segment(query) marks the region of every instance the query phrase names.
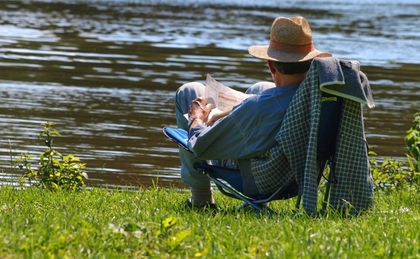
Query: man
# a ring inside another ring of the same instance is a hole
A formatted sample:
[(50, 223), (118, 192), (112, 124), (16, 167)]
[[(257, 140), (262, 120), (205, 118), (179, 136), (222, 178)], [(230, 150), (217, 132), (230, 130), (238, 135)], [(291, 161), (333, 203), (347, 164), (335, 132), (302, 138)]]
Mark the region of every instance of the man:
[[(180, 150), (180, 157), (182, 166), (181, 171), (182, 180), (191, 187), (192, 196), (190, 201), (193, 206), (198, 207), (212, 205), (213, 201), (209, 181), (207, 177), (198, 173), (192, 165), (199, 160), (237, 160), (244, 183), (245, 192), (252, 193), (255, 188), (250, 173), (249, 159), (260, 156), (275, 144), (275, 138), (290, 102), (299, 85), (304, 79), (314, 57), (329, 56), (331, 54), (314, 49), (309, 23), (302, 17), (295, 17), (289, 18), (279, 17), (274, 20), (271, 29), (269, 46), (252, 46), (247, 50), (254, 57), (266, 60), (273, 82), (263, 82), (255, 84), (247, 92), (255, 95), (245, 100), (224, 117), (214, 122), (207, 123), (209, 113), (213, 107), (203, 98), (204, 92), (204, 86), (199, 83), (188, 83), (179, 88), (176, 95), (176, 110), (178, 127), (189, 131), (189, 144), (194, 155), (184, 150)], [(182, 116), (189, 111), (189, 122)]]

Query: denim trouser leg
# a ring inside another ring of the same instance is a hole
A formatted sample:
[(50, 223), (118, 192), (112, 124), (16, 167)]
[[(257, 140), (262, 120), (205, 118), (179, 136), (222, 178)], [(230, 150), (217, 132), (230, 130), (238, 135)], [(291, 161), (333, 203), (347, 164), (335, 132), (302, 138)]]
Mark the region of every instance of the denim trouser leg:
[[(196, 82), (191, 82), (183, 85), (177, 90), (175, 99), (176, 105), (176, 118), (178, 127), (183, 129), (188, 130), (188, 120), (184, 116), (184, 114), (188, 113), (191, 104), (193, 100), (200, 96), (204, 96), (204, 85), (200, 83)], [(181, 178), (183, 182), (194, 188), (206, 188), (210, 186), (209, 180), (207, 176), (203, 175), (193, 168), (194, 163), (201, 161), (195, 158), (193, 154), (189, 152), (182, 148), (179, 148), (180, 157), (181, 163)]]
[[(205, 87), (202, 83), (195, 82), (183, 84), (177, 91), (175, 100), (176, 104), (176, 116), (178, 128), (188, 130), (188, 121), (183, 115), (189, 112), (189, 108), (193, 100), (200, 96), (204, 96)], [(194, 155), (182, 148), (179, 149), (181, 164), (181, 178), (183, 182), (194, 188), (205, 188), (211, 185), (207, 176), (201, 174), (193, 168), (194, 163), (201, 161), (194, 157)], [(247, 89), (246, 93), (251, 94), (258, 94), (267, 89), (275, 87), (274, 83), (270, 82), (259, 82)]]

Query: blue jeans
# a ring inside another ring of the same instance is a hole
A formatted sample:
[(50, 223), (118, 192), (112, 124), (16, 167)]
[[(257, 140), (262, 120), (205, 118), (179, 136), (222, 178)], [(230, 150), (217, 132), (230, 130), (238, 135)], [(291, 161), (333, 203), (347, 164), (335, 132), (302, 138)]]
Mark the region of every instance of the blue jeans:
[[(188, 121), (183, 115), (189, 112), (189, 108), (193, 100), (200, 96), (204, 96), (205, 86), (198, 82), (191, 82), (183, 85), (177, 90), (175, 99), (176, 107), (176, 114), (177, 126), (188, 131)], [(192, 187), (197, 188), (204, 188), (210, 186), (210, 183), (208, 177), (199, 173), (199, 172), (193, 168), (194, 163), (201, 161), (191, 153), (182, 148), (179, 149), (181, 164), (181, 178), (183, 182)], [(271, 82), (259, 82), (247, 89), (246, 94), (258, 94), (267, 89), (275, 87), (275, 84)]]

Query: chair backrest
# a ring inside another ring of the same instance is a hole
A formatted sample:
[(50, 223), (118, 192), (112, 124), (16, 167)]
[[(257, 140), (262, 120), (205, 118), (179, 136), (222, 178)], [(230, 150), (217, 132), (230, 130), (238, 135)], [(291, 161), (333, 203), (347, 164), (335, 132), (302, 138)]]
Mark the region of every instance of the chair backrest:
[[(342, 113), (343, 99), (339, 97), (323, 92), (321, 102), (321, 112), (318, 130), (317, 149), (317, 157), (320, 167), (320, 172), (318, 177), (318, 181), (320, 180), (326, 162), (331, 159), (334, 159), (334, 156), (336, 148), (336, 142)], [(274, 200), (291, 198), (297, 196), (298, 192), (298, 186), (296, 181), (293, 181), (274, 197), (273, 198)], [(266, 198), (271, 195), (263, 195), (257, 198)]]
[(333, 158), (331, 157), (335, 154), (337, 135), (341, 118), (343, 101), (341, 97), (334, 96), (326, 93), (322, 93), (321, 106), (321, 112), (319, 125), (318, 132), (318, 138), (317, 153), (319, 161), (323, 161)]

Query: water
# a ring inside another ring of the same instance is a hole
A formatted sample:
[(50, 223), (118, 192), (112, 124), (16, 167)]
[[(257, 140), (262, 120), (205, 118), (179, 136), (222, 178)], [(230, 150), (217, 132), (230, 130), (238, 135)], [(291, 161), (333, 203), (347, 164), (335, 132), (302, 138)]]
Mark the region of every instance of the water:
[(162, 136), (161, 129), (165, 126), (175, 126), (174, 109), (174, 91), (183, 83), (196, 80), (203, 81), (207, 72), (229, 86), (244, 89), (255, 82), (271, 79), (263, 63), (249, 56), (246, 50), (250, 44), (266, 44), (271, 22), (277, 16), (303, 15), (308, 18), (312, 27), (317, 48), (331, 52), (339, 58), (359, 59), (370, 80), (377, 106), (374, 110), (365, 111), (367, 136), (370, 146), (380, 155), (401, 157), (405, 153), (403, 138), (415, 112), (420, 110), (420, 3), (416, 1), (341, 1), (337, 0), (295, 1), (184, 0), (180, 1), (70, 1), (0, 1), (0, 8), (0, 152), (0, 181), (7, 181), (14, 178), (10, 166), (10, 157), (26, 151), (36, 154), (44, 148), (36, 140), (41, 122), (53, 121), (63, 136), (55, 141), (64, 153), (75, 153), (87, 164), (91, 185), (149, 185), (159, 177), (158, 184), (179, 184), (179, 165), (177, 148)]

